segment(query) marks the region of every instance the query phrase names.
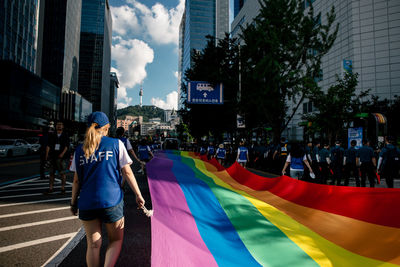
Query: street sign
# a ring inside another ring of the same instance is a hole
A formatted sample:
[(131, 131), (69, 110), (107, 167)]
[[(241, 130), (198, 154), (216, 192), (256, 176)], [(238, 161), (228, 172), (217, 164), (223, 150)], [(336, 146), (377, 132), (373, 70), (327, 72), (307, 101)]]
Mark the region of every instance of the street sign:
[(217, 84), (213, 87), (210, 83), (203, 81), (192, 81), (188, 83), (188, 104), (223, 104), (223, 84), (221, 83)]

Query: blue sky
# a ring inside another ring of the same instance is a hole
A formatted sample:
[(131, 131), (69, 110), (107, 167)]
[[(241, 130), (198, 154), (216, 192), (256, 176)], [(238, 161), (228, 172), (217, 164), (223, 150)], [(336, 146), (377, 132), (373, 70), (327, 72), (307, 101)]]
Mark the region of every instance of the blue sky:
[(140, 84), (143, 83), (143, 105), (154, 105), (164, 109), (177, 109), (178, 96), (177, 92), (178, 50), (179, 26), (184, 9), (184, 0), (109, 0), (113, 22), (112, 65), (112, 71), (116, 71), (121, 85), (118, 91), (118, 108), (139, 104), (139, 96)]

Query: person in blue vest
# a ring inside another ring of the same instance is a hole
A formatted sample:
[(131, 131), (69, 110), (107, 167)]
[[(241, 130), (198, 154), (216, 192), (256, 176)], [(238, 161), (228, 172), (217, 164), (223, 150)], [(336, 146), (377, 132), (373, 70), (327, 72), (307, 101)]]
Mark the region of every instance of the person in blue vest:
[(273, 154), (273, 160), (275, 161), (274, 165), (275, 164), (277, 169), (275, 170), (278, 172), (282, 170), (284, 165), (285, 165), (286, 159), (289, 153), (290, 148), (285, 137), (283, 137), (280, 139), (280, 143), (277, 145)]
[(220, 144), (216, 151), (216, 157), (218, 162), (222, 165), (224, 165), (226, 157), (226, 149), (225, 149), (223, 144)]
[(344, 185), (347, 186), (349, 185), (349, 181), (352, 174), (355, 179), (357, 188), (358, 187), (360, 187), (360, 183), (359, 174), (358, 168), (356, 162), (357, 148), (356, 150), (357, 141), (355, 140), (351, 140), (350, 144), (350, 148), (349, 148), (345, 150), (344, 159)]
[(366, 177), (368, 177), (370, 187), (375, 187), (375, 179), (376, 175), (375, 174), (374, 169), (376, 166), (376, 160), (375, 158), (373, 149), (369, 146), (369, 141), (367, 140), (363, 140), (362, 143), (362, 147), (358, 149), (356, 158), (357, 166), (360, 166), (361, 178), (361, 187), (365, 187), (366, 185)]
[(290, 177), (299, 179), (299, 180), (303, 179), (304, 171), (304, 164), (306, 165), (309, 171), (310, 175), (311, 178), (315, 178), (315, 176), (311, 167), (307, 159), (307, 157), (303, 150), (301, 148), (297, 143), (294, 143), (291, 147), (291, 151), (287, 157), (286, 160), (285, 164), (282, 170), (282, 175), (286, 175), (286, 170), (289, 165), (290, 165)]
[(137, 156), (133, 149), (133, 148), (128, 138), (124, 137), (125, 130), (123, 127), (119, 127), (116, 131), (116, 135), (119, 140), (121, 140), (129, 154), (138, 162), (139, 162), (142, 167), (141, 167), (143, 170), (143, 164), (144, 166), (145, 162), (140, 160)]
[(244, 146), (244, 142), (242, 140), (239, 144), (239, 147), (237, 151), (237, 155), (236, 160), (242, 167), (246, 167), (246, 163), (249, 161), (248, 148)]
[(378, 163), (378, 170), (380, 174), (381, 172), (383, 179), (384, 177), (388, 188), (394, 188), (394, 179), (399, 177), (400, 152), (399, 148), (394, 146), (395, 139), (392, 137), (387, 137), (385, 146), (380, 153)]
[(206, 155), (207, 151), (207, 149), (206, 149), (204, 144), (202, 143), (200, 146), (199, 151), (200, 155)]
[(145, 201), (142, 196), (134, 175), (130, 167), (132, 161), (129, 156), (123, 143), (118, 139), (107, 137), (108, 132), (110, 125), (107, 116), (102, 112), (94, 112), (88, 116), (88, 126), (83, 144), (76, 148), (70, 170), (74, 172), (71, 203), (71, 213), (76, 216), (79, 209), (79, 218), (82, 222), (86, 233), (87, 245), (86, 260), (88, 266), (99, 266), (100, 262), (100, 250), (102, 242), (102, 225), (104, 222), (108, 237), (108, 245), (104, 262), (104, 266), (114, 266), (119, 256), (122, 246), (124, 230), (123, 193), (121, 186), (124, 178), (135, 194), (137, 204), (139, 208), (144, 208)]
[[(150, 161), (154, 156), (150, 148), (147, 144), (146, 139), (142, 139), (138, 147), (138, 153), (140, 160), (141, 161), (146, 163)], [(145, 164), (143, 165), (142, 166), (142, 170), (144, 173), (144, 168)]]
[(331, 150), (331, 167), (333, 172), (331, 185), (335, 185), (335, 181), (337, 185), (341, 185), (341, 183), (343, 172), (344, 151), (345, 150), (341, 147), (341, 143), (339, 140), (335, 141), (335, 145)]
[(209, 146), (207, 148), (207, 156), (209, 160), (213, 158), (215, 155), (215, 149), (213, 143), (214, 142), (210, 142)]

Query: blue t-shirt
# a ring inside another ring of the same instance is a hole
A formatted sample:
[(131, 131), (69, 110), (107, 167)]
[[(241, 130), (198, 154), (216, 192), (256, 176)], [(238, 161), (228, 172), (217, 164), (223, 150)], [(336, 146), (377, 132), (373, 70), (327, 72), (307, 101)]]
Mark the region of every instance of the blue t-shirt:
[(208, 154), (210, 155), (214, 155), (215, 152), (215, 148), (213, 146), (209, 146), (207, 149)]
[(238, 160), (241, 161), (247, 161), (248, 149), (245, 147), (239, 147), (238, 150), (239, 156)]
[(374, 157), (374, 152), (372, 148), (368, 146), (363, 145), (362, 147), (358, 149), (357, 157), (359, 157), (361, 163), (367, 163), (372, 162), (372, 158)]
[(86, 159), (81, 144), (76, 149), (71, 170), (77, 172), (80, 185), (80, 194), (78, 202), (78, 208), (81, 210), (88, 210), (112, 207), (120, 203), (123, 197), (123, 193), (121, 189), (122, 178), (120, 170), (123, 166), (121, 166), (132, 162), (130, 159), (124, 146), (118, 139), (107, 137), (102, 137), (99, 147), (92, 156)]
[(226, 155), (226, 149), (224, 148), (217, 148), (216, 155), (217, 158), (221, 159), (225, 159)]
[(138, 147), (138, 151), (139, 159), (142, 160), (148, 160), (150, 157), (149, 152), (151, 151), (149, 146), (145, 145), (139, 145)]

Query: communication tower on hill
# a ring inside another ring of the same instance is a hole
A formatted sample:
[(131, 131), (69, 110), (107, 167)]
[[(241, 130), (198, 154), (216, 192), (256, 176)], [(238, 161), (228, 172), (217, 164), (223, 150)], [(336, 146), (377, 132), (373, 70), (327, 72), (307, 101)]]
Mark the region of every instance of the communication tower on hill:
[(139, 94), (140, 98), (140, 107), (142, 107), (142, 103), (143, 89), (143, 83), (141, 83), (141, 86)]

